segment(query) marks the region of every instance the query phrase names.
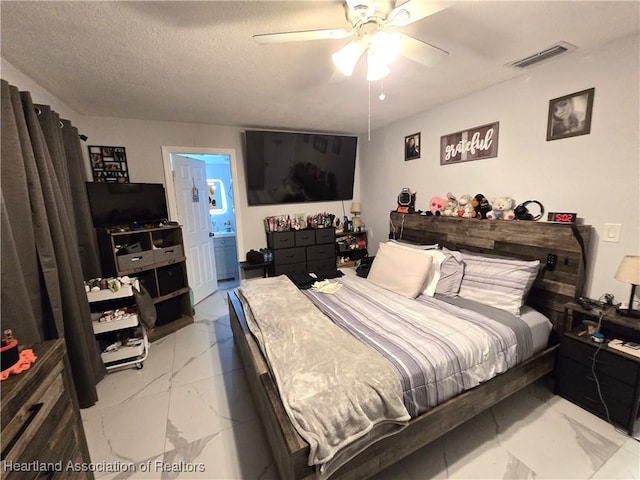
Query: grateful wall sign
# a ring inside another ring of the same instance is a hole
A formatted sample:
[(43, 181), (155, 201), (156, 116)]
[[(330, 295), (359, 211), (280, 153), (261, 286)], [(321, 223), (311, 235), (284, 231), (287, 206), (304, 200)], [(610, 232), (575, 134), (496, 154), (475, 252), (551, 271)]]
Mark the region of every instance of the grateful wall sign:
[(441, 137), (441, 156), (440, 161), (441, 165), (445, 165), (463, 162), (483, 159), (497, 157), (498, 151), (498, 144), (499, 122), (493, 123), (450, 134)]

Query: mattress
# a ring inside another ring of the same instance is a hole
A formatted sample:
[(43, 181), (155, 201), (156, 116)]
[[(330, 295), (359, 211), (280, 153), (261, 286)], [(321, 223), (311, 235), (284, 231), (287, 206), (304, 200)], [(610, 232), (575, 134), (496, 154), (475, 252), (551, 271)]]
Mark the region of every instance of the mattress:
[(388, 291), (352, 274), (334, 280), (342, 286), (336, 293), (328, 294), (305, 289), (304, 294), (337, 325), (347, 331), (384, 357), (395, 369), (401, 381), (404, 404), (411, 416), (415, 417), (525, 360), (546, 346), (551, 324), (545, 317), (527, 307), (521, 319), (506, 312), (462, 299), (435, 298), (422, 295), (415, 299), (409, 299)]

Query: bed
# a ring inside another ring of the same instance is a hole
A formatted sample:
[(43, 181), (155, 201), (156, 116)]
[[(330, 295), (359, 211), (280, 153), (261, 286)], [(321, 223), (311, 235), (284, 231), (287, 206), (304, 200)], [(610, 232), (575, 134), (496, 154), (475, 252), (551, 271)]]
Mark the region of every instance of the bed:
[[(467, 219), (403, 215), (392, 213), (390, 217), (390, 237), (418, 244), (437, 244), (455, 251), (464, 250), (471, 254), (497, 254), (527, 261), (538, 259), (545, 266), (550, 253), (556, 257), (552, 267), (540, 270), (530, 291), (527, 302), (549, 318), (555, 333), (562, 333), (570, 327), (563, 323), (562, 310), (565, 301), (580, 295), (584, 286), (586, 254), (590, 238), (590, 227), (528, 222), (476, 221)], [(553, 370), (557, 343), (551, 334), (549, 342), (534, 349), (532, 355), (488, 380), (424, 411), (416, 413), (395, 433), (383, 437), (350, 459), (331, 474), (330, 478), (366, 478), (380, 471), (420, 448), (479, 413)], [(298, 433), (288, 412), (289, 404), (280, 397), (276, 380), (249, 325), (241, 300), (234, 291), (228, 294), (230, 316), (234, 337), (254, 400), (263, 422), (265, 430), (280, 476), (285, 479), (313, 478), (317, 475), (316, 468), (307, 465), (312, 446)], [(349, 279), (349, 283), (363, 280)]]

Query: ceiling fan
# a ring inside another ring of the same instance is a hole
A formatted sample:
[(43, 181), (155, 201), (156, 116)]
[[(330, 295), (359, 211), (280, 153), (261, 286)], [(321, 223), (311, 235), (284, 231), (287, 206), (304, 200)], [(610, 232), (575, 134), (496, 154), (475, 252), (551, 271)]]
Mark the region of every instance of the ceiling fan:
[(383, 78), (390, 72), (389, 65), (400, 54), (423, 65), (431, 66), (449, 55), (446, 51), (397, 31), (396, 29), (415, 22), (446, 8), (446, 4), (424, 0), (409, 0), (396, 7), (396, 0), (342, 0), (349, 29), (339, 28), (331, 29), (285, 32), (253, 35), (254, 41), (263, 45), (280, 43), (327, 39), (343, 39), (355, 36), (356, 38), (332, 55), (333, 61), (339, 71), (347, 76), (351, 75), (360, 57), (367, 51), (367, 80), (374, 81)]

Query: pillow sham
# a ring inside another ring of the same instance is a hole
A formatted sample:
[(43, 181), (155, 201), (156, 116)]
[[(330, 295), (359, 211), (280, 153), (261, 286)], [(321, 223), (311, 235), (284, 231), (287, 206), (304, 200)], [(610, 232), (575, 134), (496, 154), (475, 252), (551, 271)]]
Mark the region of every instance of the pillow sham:
[(377, 252), (367, 279), (376, 285), (409, 298), (415, 298), (422, 292), (427, 276), (432, 265), (432, 257), (417, 249), (401, 247), (390, 243), (381, 243)]
[(461, 253), (457, 251), (453, 251), (443, 247), (442, 251), (445, 255), (445, 259), (440, 263), (440, 275), (436, 286), (435, 293), (441, 294), (450, 297), (454, 297), (458, 295), (463, 277), (464, 273), (464, 264)]
[(432, 257), (432, 267), (430, 268), (425, 281), (424, 289), (421, 293), (425, 294), (432, 297), (435, 293), (437, 285), (440, 279), (440, 265), (446, 256), (443, 252), (438, 249), (439, 245), (437, 244), (430, 245), (410, 244), (405, 243), (394, 240), (391, 240), (386, 243), (396, 248), (404, 248), (409, 250), (418, 251), (424, 254)]
[(461, 253), (464, 264), (464, 273), (460, 287), (459, 296), (507, 311), (519, 317), (521, 308), (532, 285), (538, 273), (540, 264), (539, 260), (529, 261), (479, 254), (463, 251)]

